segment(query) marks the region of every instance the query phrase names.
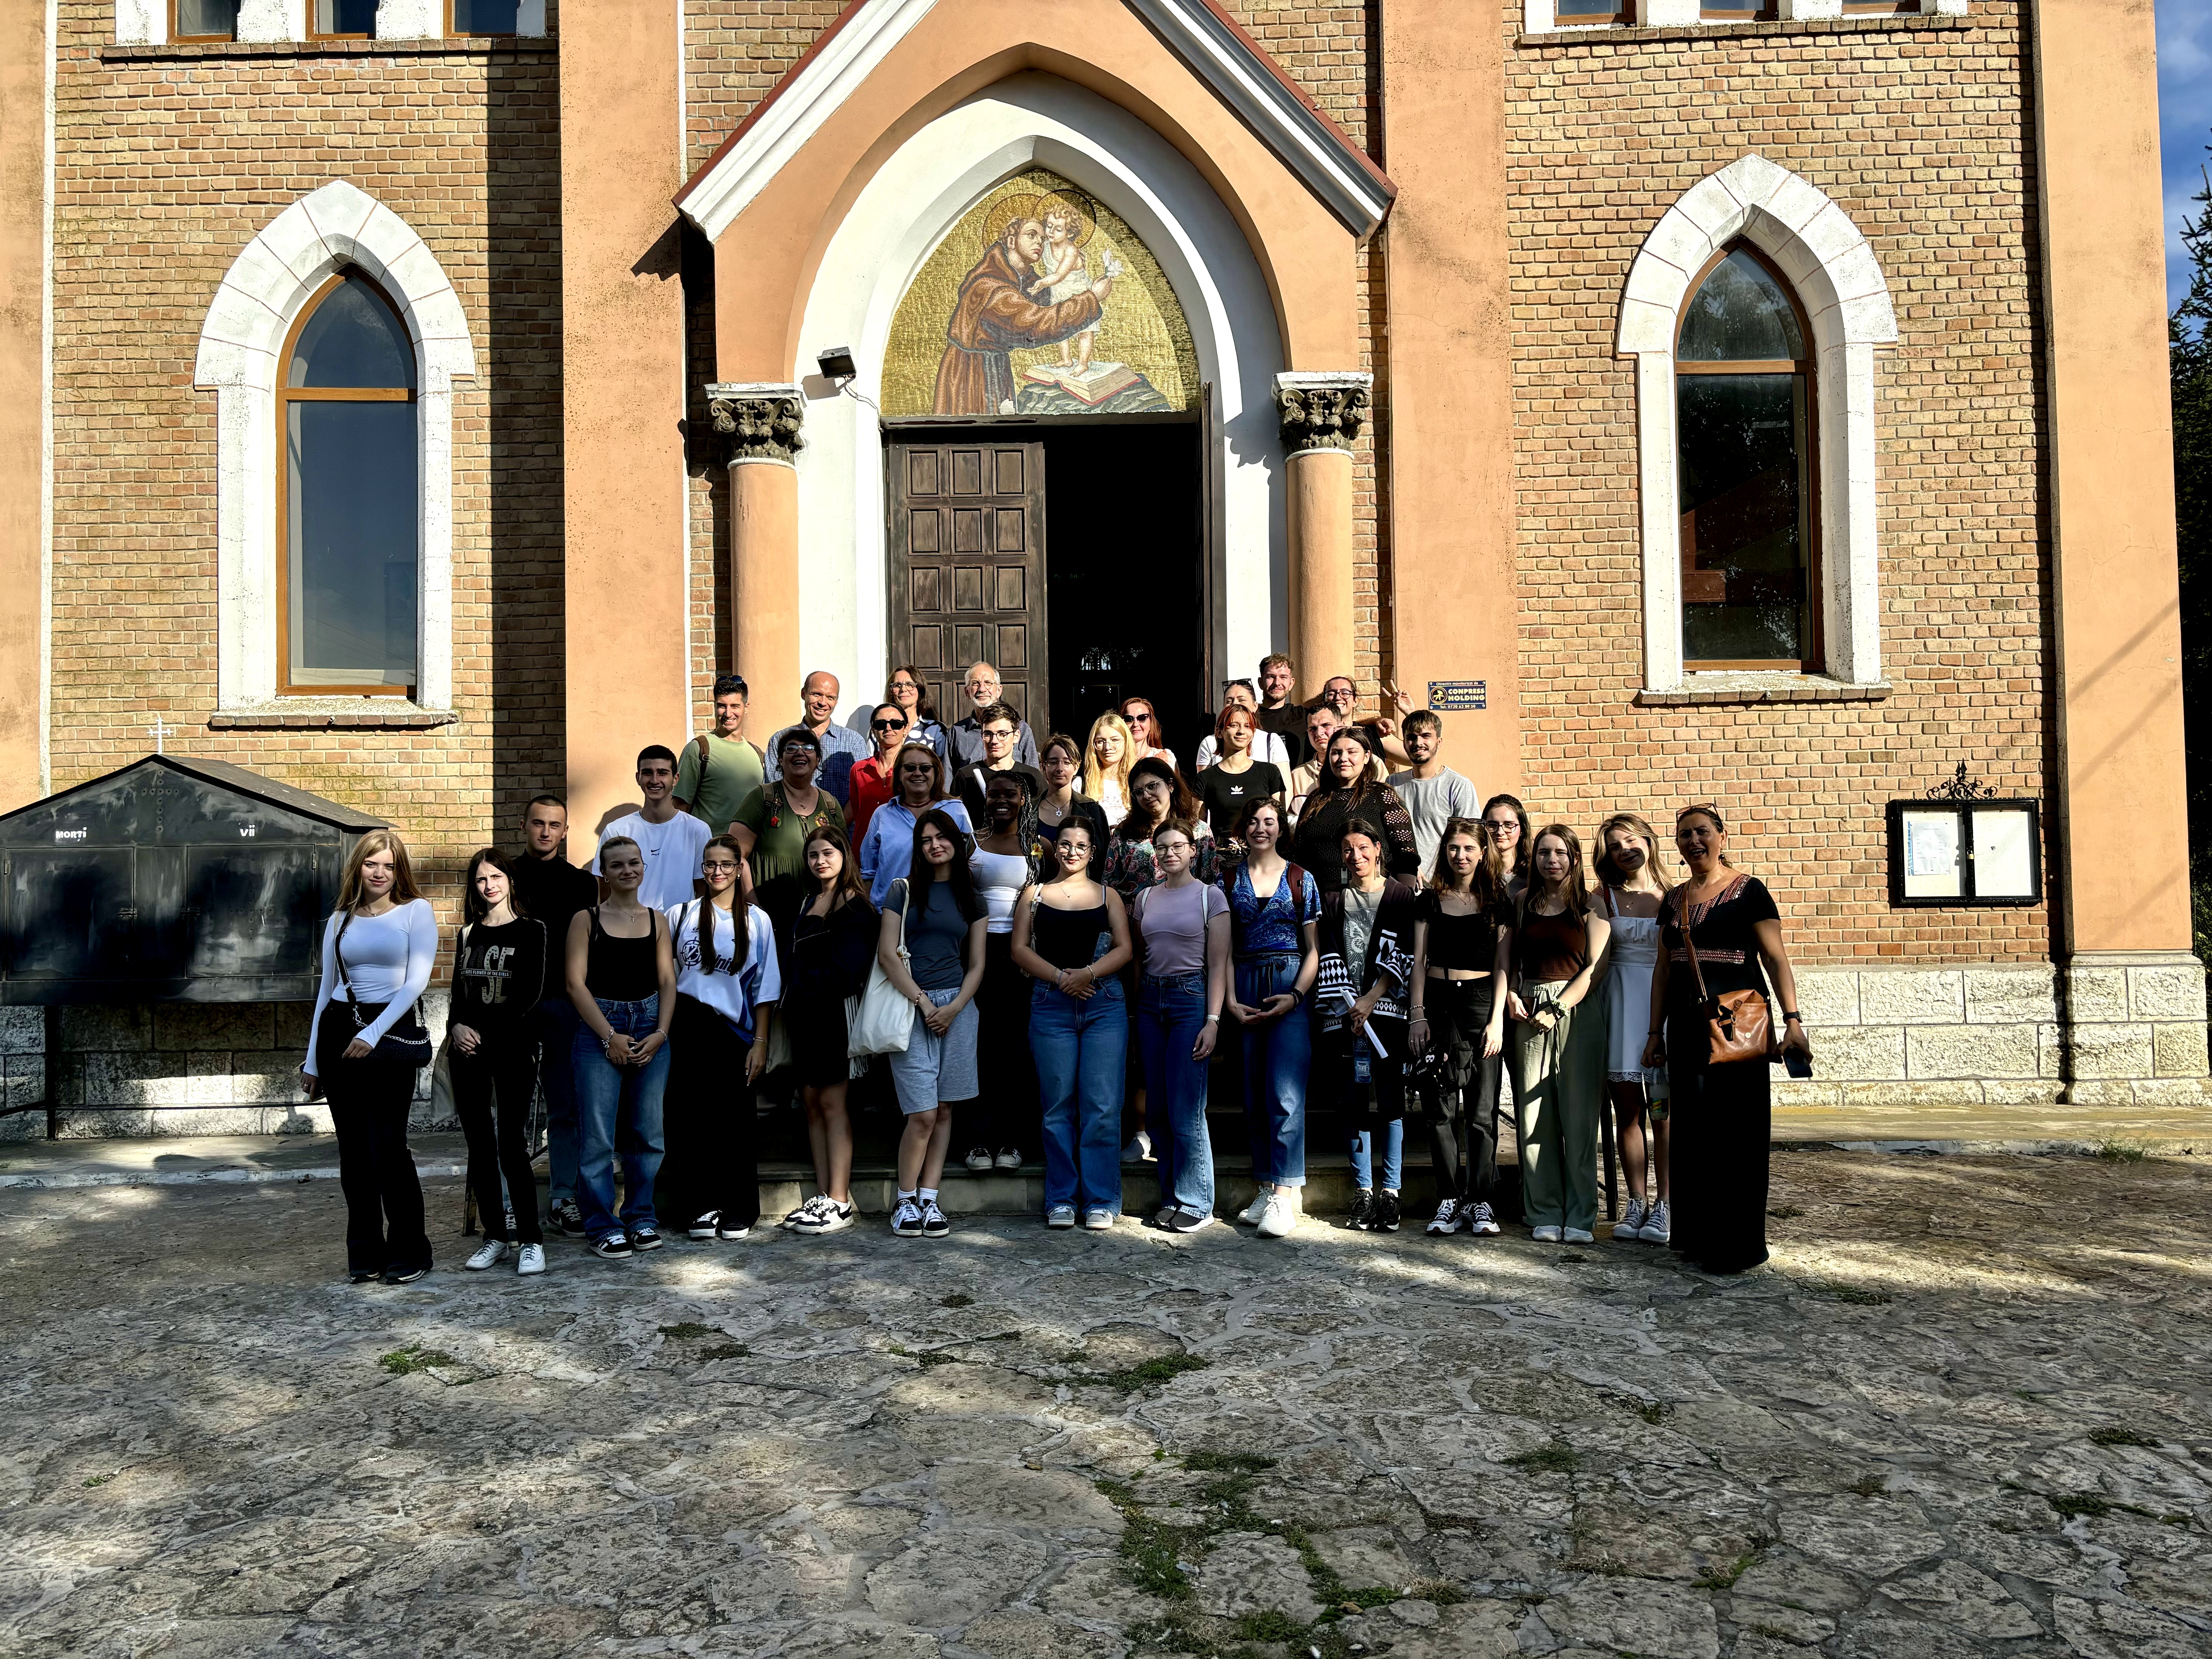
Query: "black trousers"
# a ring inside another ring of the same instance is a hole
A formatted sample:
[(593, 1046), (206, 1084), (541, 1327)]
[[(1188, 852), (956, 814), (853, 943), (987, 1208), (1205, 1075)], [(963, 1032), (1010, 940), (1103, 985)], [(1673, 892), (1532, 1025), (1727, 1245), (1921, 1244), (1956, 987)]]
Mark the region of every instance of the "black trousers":
[[(538, 1046), (534, 1032), (526, 1027), (513, 1032), (483, 1038), (474, 1054), (463, 1054), (455, 1045), (448, 1060), (457, 1112), (468, 1143), (468, 1175), (485, 1239), (542, 1244), (543, 1234), (536, 1202), (536, 1182), (527, 1145), (527, 1124), (538, 1079)], [(510, 1202), (517, 1225), (511, 1237), (506, 1222)]]
[(1708, 1066), (1710, 1036), (1702, 1009), (1686, 1000), (1668, 1009), (1666, 1021), (1670, 1095), (1671, 1248), (1674, 1252), (1717, 1274), (1741, 1272), (1767, 1261), (1769, 1253), (1764, 1227), (1770, 1175), (1771, 1127), (1770, 1065), (1763, 1060)]
[(972, 1144), (993, 1150), (1016, 1149), (1042, 1158), (1042, 1118), (1035, 1062), (1028, 1042), (1031, 981), (1012, 963), (1011, 933), (987, 933), (986, 969), (975, 1000), (979, 1018), (977, 1059), (981, 1094), (972, 1118), (978, 1125)]
[(349, 1272), (411, 1271), (430, 1267), (433, 1256), (425, 1229), (423, 1197), (406, 1137), (417, 1067), (374, 1055), (354, 1060), (343, 1056), (357, 1034), (343, 1006), (334, 1000), (325, 1007), (317, 1034), (316, 1073), (327, 1096), (338, 1142), (341, 1186), (348, 1207), (347, 1250)]
[(1491, 1202), (1495, 1191), (1503, 1055), (1483, 1056), (1484, 1032), (1493, 1008), (1492, 981), (1488, 976), (1469, 981), (1428, 979), (1423, 991), (1432, 1047), (1443, 1054), (1444, 1065), (1421, 1084), (1419, 1092), (1431, 1137), (1432, 1164), (1439, 1199), (1449, 1197), (1463, 1203)]
[(665, 1227), (687, 1231), (705, 1213), (719, 1211), (725, 1228), (750, 1227), (759, 1219), (758, 1179), (753, 1091), (745, 1076), (751, 1047), (719, 1012), (694, 999), (679, 994), (670, 1035), (670, 1073), (663, 1099), (664, 1158), (655, 1183), (654, 1206)]

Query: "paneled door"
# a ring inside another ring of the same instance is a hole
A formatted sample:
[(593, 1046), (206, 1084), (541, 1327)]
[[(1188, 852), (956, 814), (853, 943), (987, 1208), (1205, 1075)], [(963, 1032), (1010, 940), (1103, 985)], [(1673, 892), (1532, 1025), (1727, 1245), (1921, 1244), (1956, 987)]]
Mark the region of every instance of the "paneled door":
[(1040, 734), (1049, 731), (1045, 628), (1044, 445), (1034, 442), (898, 442), (889, 447), (890, 662), (913, 664), (948, 725), (968, 708), (963, 684), (967, 668), (979, 659), (994, 663), (1001, 676), (1004, 699)]

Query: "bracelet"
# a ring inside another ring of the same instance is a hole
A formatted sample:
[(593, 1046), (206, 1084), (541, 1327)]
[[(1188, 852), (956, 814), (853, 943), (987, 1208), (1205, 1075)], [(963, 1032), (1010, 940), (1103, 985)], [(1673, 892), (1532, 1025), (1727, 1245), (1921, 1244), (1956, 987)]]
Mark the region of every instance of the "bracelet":
[(1215, 1024), (1219, 1022), (1220, 1015), (1206, 1016), (1205, 1023), (1209, 1024)]
[(1785, 1011), (1784, 1014), (1785, 1024), (1791, 1022), (1802, 1023), (1799, 1013), (1796, 1011)]

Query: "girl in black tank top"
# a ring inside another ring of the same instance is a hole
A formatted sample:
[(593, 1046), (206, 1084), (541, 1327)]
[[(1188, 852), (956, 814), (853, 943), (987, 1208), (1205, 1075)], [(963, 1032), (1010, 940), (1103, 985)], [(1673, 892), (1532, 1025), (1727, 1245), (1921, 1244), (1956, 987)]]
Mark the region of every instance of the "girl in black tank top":
[(602, 927), (599, 906), (590, 908), (586, 984), (594, 999), (615, 1001), (641, 1001), (658, 994), (659, 985), (656, 961), (661, 937), (660, 917), (650, 911), (651, 928), (646, 935), (634, 939), (609, 934)]

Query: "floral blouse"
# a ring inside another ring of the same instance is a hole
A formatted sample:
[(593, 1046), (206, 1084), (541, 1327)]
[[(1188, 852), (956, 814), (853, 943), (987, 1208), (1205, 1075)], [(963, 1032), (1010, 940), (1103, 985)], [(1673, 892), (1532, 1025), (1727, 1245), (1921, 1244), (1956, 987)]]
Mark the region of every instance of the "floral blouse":
[[(1103, 882), (1122, 896), (1125, 905), (1133, 903), (1136, 895), (1158, 883), (1152, 840), (1134, 841), (1116, 834), (1110, 837)], [(1206, 825), (1200, 823), (1192, 873), (1200, 883), (1216, 882), (1220, 857)]]

